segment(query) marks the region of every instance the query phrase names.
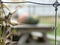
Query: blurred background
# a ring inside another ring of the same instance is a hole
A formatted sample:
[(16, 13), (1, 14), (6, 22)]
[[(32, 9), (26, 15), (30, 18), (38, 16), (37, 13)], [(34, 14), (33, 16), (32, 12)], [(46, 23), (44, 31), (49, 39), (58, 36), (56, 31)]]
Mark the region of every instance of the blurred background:
[[(46, 5), (42, 6), (44, 5), (39, 5), (27, 3), (23, 4), (10, 4), (4, 3), (10, 10), (10, 12), (12, 12), (17, 8), (16, 12), (14, 13), (14, 17), (22, 15), (23, 13), (27, 13), (28, 15), (32, 15), (34, 17), (38, 15), (40, 20), (39, 23), (40, 24), (49, 24), (54, 25), (55, 23), (55, 8), (52, 6), (46, 6), (48, 5), (44, 6)], [(3, 0), (1, 1), (8, 2), (20, 2), (29, 1), (41, 3), (50, 3), (48, 4), (52, 3), (52, 4), (56, 1), (54, 0)], [(57, 28), (57, 45), (59, 45), (60, 41), (60, 5), (58, 8), (58, 19), (57, 23), (58, 21)], [(48, 32), (47, 35), (46, 35), (50, 43), (53, 45), (55, 44), (55, 34), (54, 29), (52, 32)], [(5, 9), (5, 13), (7, 16), (9, 12), (5, 7), (4, 11)], [(12, 18), (12, 20), (18, 20), (16, 18)], [(60, 0), (58, 0), (59, 1), (60, 3)]]

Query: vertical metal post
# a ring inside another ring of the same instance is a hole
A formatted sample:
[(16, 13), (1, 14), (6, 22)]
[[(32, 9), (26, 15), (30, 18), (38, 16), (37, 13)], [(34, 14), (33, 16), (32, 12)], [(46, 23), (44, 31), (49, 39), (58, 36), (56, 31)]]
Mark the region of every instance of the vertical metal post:
[(55, 8), (55, 45), (57, 44), (56, 41), (57, 37), (56, 39), (57, 33), (57, 25), (58, 17), (57, 19), (58, 15), (57, 13), (58, 9), (59, 3), (57, 0), (56, 1), (53, 5)]
[(55, 45), (56, 45), (56, 41), (57, 31), (57, 12), (58, 8), (56, 6), (55, 9), (55, 31), (54, 29), (55, 33)]

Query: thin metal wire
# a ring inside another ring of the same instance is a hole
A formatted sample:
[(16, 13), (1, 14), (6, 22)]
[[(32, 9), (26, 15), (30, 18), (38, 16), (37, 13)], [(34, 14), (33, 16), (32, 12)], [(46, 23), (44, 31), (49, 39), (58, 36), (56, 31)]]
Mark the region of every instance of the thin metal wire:
[(55, 11), (55, 45), (56, 45), (56, 41), (57, 31), (57, 11)]
[(10, 4), (15, 3), (29, 3), (41, 5), (54, 5), (52, 4), (48, 4), (40, 3), (28, 1), (24, 1), (26, 2), (2, 2), (5, 3), (12, 3)]

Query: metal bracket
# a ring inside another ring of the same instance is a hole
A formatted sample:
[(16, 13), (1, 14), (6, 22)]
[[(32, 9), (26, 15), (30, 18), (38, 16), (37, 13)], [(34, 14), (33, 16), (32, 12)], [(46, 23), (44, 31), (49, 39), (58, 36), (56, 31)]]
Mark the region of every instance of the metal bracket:
[(55, 11), (59, 10), (58, 9), (57, 7), (60, 5), (58, 1), (56, 1), (53, 5), (54, 8), (55, 6)]

